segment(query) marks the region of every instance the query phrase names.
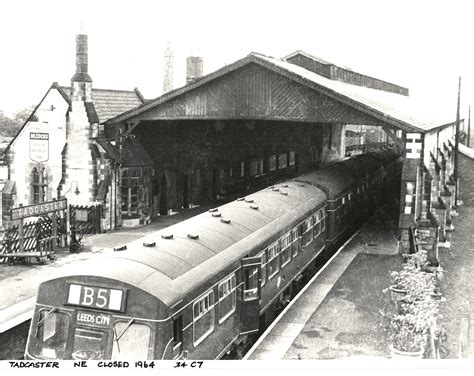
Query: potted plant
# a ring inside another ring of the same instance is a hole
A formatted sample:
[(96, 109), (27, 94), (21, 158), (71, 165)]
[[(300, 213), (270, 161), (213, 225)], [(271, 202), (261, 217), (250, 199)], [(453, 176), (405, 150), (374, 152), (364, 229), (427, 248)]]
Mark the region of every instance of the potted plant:
[(439, 316), (438, 307), (438, 301), (433, 299), (433, 295), (440, 291), (436, 288), (436, 276), (432, 273), (423, 272), (423, 268), (426, 263), (426, 252), (419, 252), (413, 255), (408, 255), (401, 271), (397, 272), (390, 272), (393, 284), (389, 288), (394, 304), (389, 312), (381, 312), (384, 319), (384, 328), (388, 335), (391, 344), (390, 348), (392, 357), (404, 356), (422, 358), (431, 328), (435, 327)]
[(424, 272), (422, 268), (426, 265), (426, 251), (420, 251), (412, 255), (405, 255), (406, 259), (401, 271), (392, 271), (391, 276), (392, 284), (389, 288), (392, 300), (395, 303), (405, 300), (411, 301), (421, 299), (434, 291), (436, 286), (436, 278), (434, 274)]

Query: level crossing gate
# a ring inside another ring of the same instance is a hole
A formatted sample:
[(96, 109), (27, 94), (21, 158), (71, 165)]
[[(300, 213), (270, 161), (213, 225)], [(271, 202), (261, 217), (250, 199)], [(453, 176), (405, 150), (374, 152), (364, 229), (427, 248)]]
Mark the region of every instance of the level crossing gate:
[[(28, 206), (21, 206), (11, 209), (11, 219), (14, 224), (5, 230), (0, 250), (0, 261), (4, 261), (13, 262), (17, 260), (27, 260), (35, 257), (42, 264), (48, 259), (53, 260), (58, 244), (65, 245), (67, 232), (67, 228), (66, 223), (67, 217), (66, 213), (68, 208), (66, 199), (61, 199)], [(39, 217), (35, 219), (31, 217)]]

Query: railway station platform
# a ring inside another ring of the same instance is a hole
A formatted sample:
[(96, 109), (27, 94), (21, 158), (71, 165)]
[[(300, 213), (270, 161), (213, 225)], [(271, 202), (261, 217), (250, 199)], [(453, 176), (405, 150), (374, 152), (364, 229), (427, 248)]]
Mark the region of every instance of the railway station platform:
[[(402, 259), (397, 253), (396, 228), (388, 217), (376, 216), (353, 236), (334, 258), (293, 300), (247, 353), (244, 359), (270, 360), (287, 359), (315, 360), (320, 359), (383, 359), (390, 358), (389, 344), (383, 331), (380, 312), (390, 301), (389, 294), (383, 290), (390, 285), (390, 270), (400, 270)], [(441, 291), (446, 299), (439, 307), (443, 316), (442, 322), (447, 334), (447, 340), (442, 345), (442, 359), (474, 359), (474, 293), (470, 285), (474, 269), (474, 234), (471, 227), (474, 222), (474, 207), (460, 207), (458, 217), (454, 218), (455, 231), (451, 234), (451, 249), (440, 249), (440, 260), (445, 273), (440, 283)]]

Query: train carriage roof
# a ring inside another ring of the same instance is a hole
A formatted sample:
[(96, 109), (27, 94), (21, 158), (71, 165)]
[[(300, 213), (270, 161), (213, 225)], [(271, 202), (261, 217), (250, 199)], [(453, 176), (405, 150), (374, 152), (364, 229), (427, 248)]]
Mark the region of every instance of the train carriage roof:
[(348, 190), (357, 182), (359, 178), (365, 177), (367, 174), (380, 168), (390, 161), (398, 158), (399, 154), (392, 150), (388, 149), (380, 152), (367, 153), (354, 156), (343, 161), (337, 162), (315, 171), (303, 175), (297, 178), (296, 181), (306, 182), (314, 185), (322, 189), (327, 195), (329, 199), (335, 199)]
[[(244, 258), (249, 252), (269, 239), (278, 232), (287, 230), (291, 223), (307, 214), (311, 210), (324, 204), (327, 196), (315, 186), (294, 182), (284, 182), (221, 206), (215, 211), (206, 212), (127, 244), (127, 250), (92, 260), (82, 267), (80, 272), (74, 271), (73, 275), (97, 275), (122, 281), (136, 286), (156, 296), (166, 304), (170, 305), (179, 300), (196, 287), (224, 269)], [(155, 247), (145, 247), (143, 243), (155, 243)], [(161, 237), (173, 235), (170, 240)]]

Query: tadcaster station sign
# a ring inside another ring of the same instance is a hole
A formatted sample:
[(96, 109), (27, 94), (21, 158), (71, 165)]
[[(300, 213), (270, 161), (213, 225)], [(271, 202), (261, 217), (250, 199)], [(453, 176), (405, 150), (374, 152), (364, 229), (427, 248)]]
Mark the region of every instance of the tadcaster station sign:
[(15, 208), (11, 209), (11, 220), (17, 220), (33, 216), (38, 216), (67, 209), (67, 199), (63, 198), (55, 201), (51, 201), (33, 205)]

